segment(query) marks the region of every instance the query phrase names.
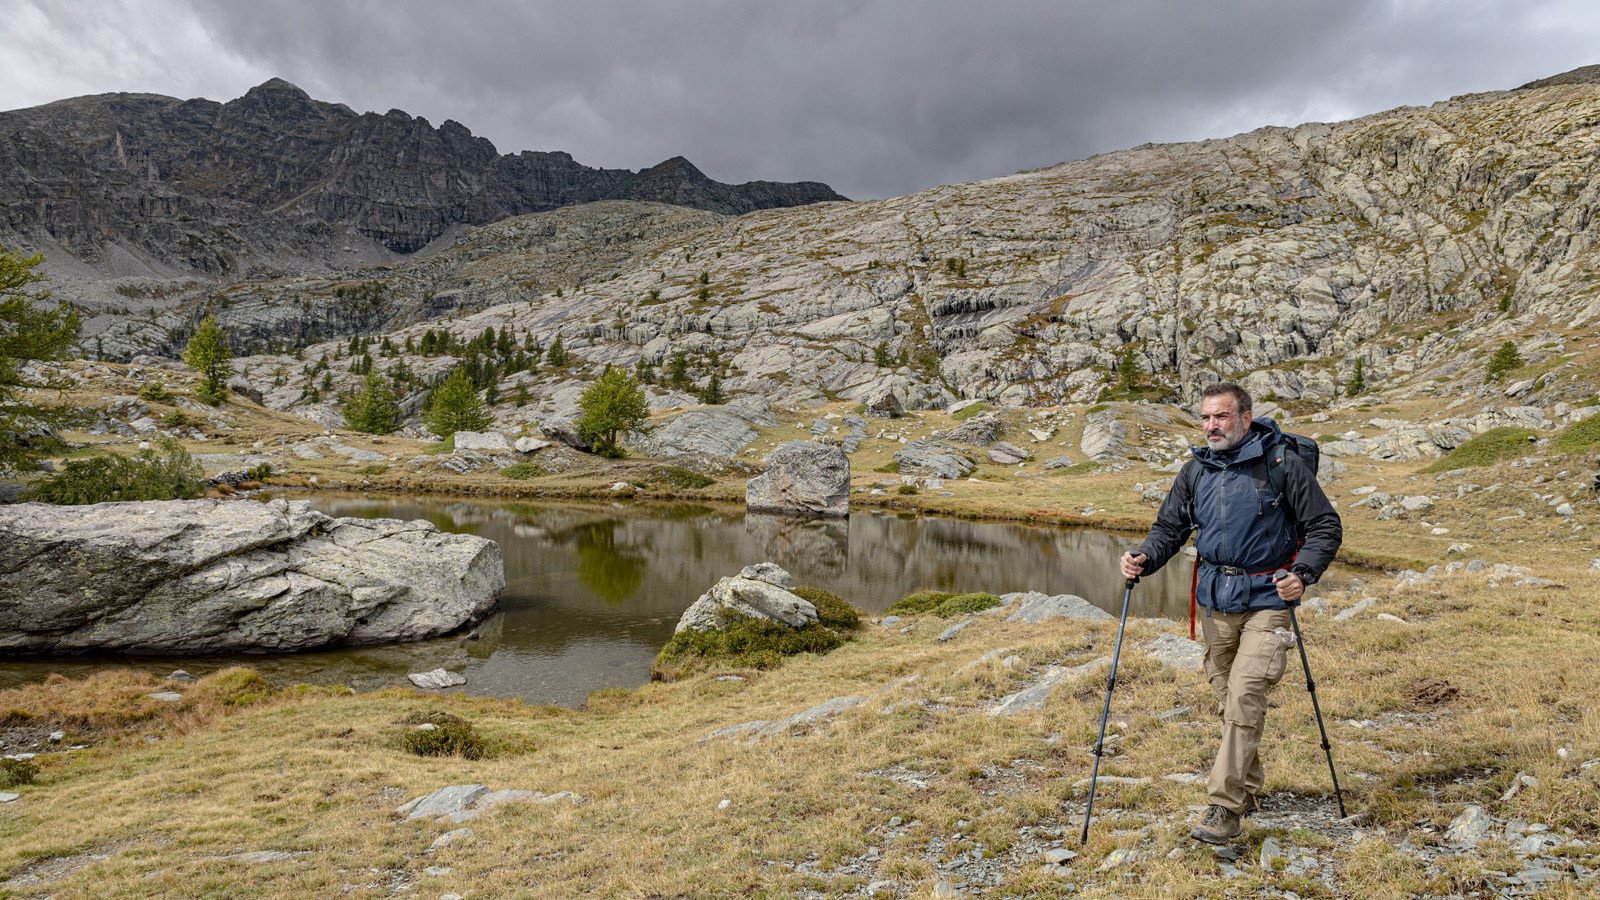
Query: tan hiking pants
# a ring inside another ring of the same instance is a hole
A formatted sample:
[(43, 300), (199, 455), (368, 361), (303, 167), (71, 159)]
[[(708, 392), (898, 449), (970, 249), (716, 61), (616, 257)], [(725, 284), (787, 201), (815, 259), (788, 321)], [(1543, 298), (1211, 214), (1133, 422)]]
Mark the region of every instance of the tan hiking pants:
[(1267, 694), (1283, 677), (1289, 645), (1275, 631), (1291, 628), (1288, 610), (1264, 610), (1240, 613), (1225, 613), (1201, 609), (1199, 618), (1206, 650), (1203, 670), (1221, 701), (1222, 738), (1207, 785), (1208, 801), (1242, 815), (1264, 784), (1264, 770), (1257, 755), (1267, 706)]

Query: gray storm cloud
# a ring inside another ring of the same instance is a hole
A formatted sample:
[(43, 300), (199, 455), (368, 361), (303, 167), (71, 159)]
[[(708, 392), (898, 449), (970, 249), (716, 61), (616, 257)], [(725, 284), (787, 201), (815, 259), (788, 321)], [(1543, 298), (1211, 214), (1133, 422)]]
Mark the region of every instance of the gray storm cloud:
[(821, 180), (853, 198), (897, 195), (939, 184), (990, 177), (1146, 142), (1218, 137), (1264, 125), (1338, 119), (1469, 92), (1504, 88), (1599, 60), (1600, 8), (1586, 2), (1211, 0), (1204, 2), (1040, 2), (679, 0), (675, 2), (489, 2), (448, 5), (426, 2), (30, 2), (11, 0), (6, 20), (13, 37), (0, 67), (0, 108), (16, 108), (81, 94), (121, 90), (229, 99), (271, 76), (287, 78), (318, 98), (380, 112), (396, 107), (434, 122), (455, 118), (505, 151), (562, 149), (588, 165), (639, 168), (683, 154), (717, 180)]

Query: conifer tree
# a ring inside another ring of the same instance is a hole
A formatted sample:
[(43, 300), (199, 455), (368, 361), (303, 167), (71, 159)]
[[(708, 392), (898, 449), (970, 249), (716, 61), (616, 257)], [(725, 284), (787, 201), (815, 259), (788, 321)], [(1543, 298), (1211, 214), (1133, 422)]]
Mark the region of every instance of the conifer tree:
[(348, 401), (343, 409), (345, 428), (375, 434), (388, 434), (398, 429), (400, 421), (400, 409), (388, 380), (375, 373), (368, 373), (365, 378), (363, 389)]
[(231, 362), (233, 355), (225, 334), (212, 316), (207, 315), (187, 344), (183, 357), (183, 362), (201, 373), (204, 381), (197, 394), (198, 398), (211, 405), (218, 405), (227, 398), (226, 380), (232, 375)]
[(478, 431), (488, 426), (493, 421), (474, 387), (464, 366), (458, 366), (433, 390), (426, 420), (429, 429), (443, 438), (447, 438), (459, 431)]
[(1487, 379), (1491, 381), (1499, 381), (1506, 372), (1522, 367), (1524, 362), (1514, 342), (1508, 340), (1499, 347), (1489, 361), (1487, 371)]
[(19, 471), (46, 454), (63, 448), (53, 436), (53, 428), (71, 423), (75, 412), (66, 406), (39, 404), (18, 400), (18, 389), (40, 386), (21, 375), (22, 363), (33, 360), (49, 361), (67, 359), (79, 328), (79, 314), (68, 304), (45, 307), (51, 295), (45, 290), (28, 290), (28, 286), (44, 278), (35, 269), (44, 262), (43, 254), (24, 256), (0, 246), (0, 472)]
[(546, 354), (546, 359), (550, 366), (555, 367), (560, 367), (566, 365), (569, 358), (568, 354), (562, 344), (561, 337), (558, 333), (554, 338)]
[(580, 434), (594, 452), (603, 456), (620, 457), (619, 435), (638, 427), (648, 420), (649, 413), (644, 392), (632, 375), (620, 369), (608, 368), (579, 398), (580, 415), (576, 424)]
[(1364, 392), (1366, 388), (1366, 384), (1364, 372), (1364, 360), (1361, 356), (1356, 358), (1351, 378), (1346, 387), (1346, 397), (1355, 397)]

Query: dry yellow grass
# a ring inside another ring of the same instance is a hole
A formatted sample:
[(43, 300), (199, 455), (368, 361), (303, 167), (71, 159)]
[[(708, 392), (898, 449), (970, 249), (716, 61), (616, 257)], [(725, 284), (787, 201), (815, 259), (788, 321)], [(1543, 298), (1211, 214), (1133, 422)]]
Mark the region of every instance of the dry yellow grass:
[[(9, 887), (14, 896), (382, 896), (407, 883), (421, 896), (789, 897), (808, 889), (842, 896), (868, 879), (837, 871), (879, 847), (873, 878), (893, 880), (906, 891), (927, 891), (941, 862), (974, 850), (1005, 861), (1008, 877), (994, 896), (1052, 896), (1061, 880), (1041, 872), (1019, 829), (1064, 827), (1074, 848), (1083, 795), (1071, 786), (1088, 773), (1104, 682), (1094, 677), (1060, 688), (1040, 714), (994, 719), (981, 705), (1028, 682), (1044, 664), (1073, 664), (1108, 652), (1115, 628), (1062, 622), (1028, 627), (984, 615), (953, 643), (937, 642), (944, 621), (918, 618), (911, 634), (876, 627), (827, 657), (802, 657), (735, 683), (704, 676), (599, 696), (587, 711), (554, 710), (507, 702), (391, 691), (365, 695), (295, 690), (216, 712), (186, 728), (157, 715), (84, 751), (43, 756), (40, 778), (0, 818), (0, 876), (47, 872), (51, 865), (109, 855), (39, 884)], [(1338, 894), (1309, 879), (1252, 869), (1243, 880), (1223, 881), (1217, 858), (1187, 842), (1188, 807), (1203, 802), (1203, 788), (1162, 781), (1164, 773), (1205, 771), (1215, 739), (1209, 690), (1194, 673), (1174, 671), (1131, 651), (1125, 656), (1113, 710), (1129, 734), (1102, 773), (1156, 778), (1148, 787), (1105, 789), (1096, 808), (1104, 815), (1073, 868), (1082, 897), (1128, 896), (1126, 883), (1095, 868), (1114, 847), (1134, 843), (1146, 856), (1134, 868), (1143, 897), (1210, 897), (1274, 886), (1308, 897), (1436, 896), (1492, 878), (1493, 851), (1433, 871), (1395, 848), (1403, 838), (1428, 846), (1464, 802), (1484, 803), (1495, 815), (1565, 828), (1593, 843), (1600, 834), (1600, 766), (1580, 767), (1600, 755), (1599, 612), (1589, 600), (1600, 574), (1565, 571), (1566, 590), (1490, 585), (1476, 575), (1382, 591), (1376, 609), (1344, 624), (1309, 615), (1304, 623), (1349, 807), (1369, 818), (1365, 839), (1337, 844), (1313, 834), (1277, 835), (1282, 842), (1325, 848), (1338, 862)], [(581, 793), (586, 804), (508, 805), (470, 824), (475, 836), (429, 855), (425, 848), (451, 824), (401, 822), (391, 811), (403, 801), (452, 783)], [(1299, 674), (1292, 672), (1276, 695), (1266, 743), (1270, 793), (1315, 796), (1328, 791), (1327, 771)], [(470, 719), (498, 751), (482, 761), (412, 757), (397, 749), (402, 718), (439, 709)], [(869, 698), (828, 729), (754, 744), (696, 739), (726, 724), (779, 717), (844, 694)], [(92, 681), (0, 692), (0, 706), (46, 717), (101, 704), (115, 681)], [(223, 857), (263, 849), (305, 854), (258, 864)], [(1497, 800), (1519, 771), (1539, 780), (1507, 803)], [(1024, 661), (1015, 669), (977, 657), (1003, 646)], [(1130, 626), (1130, 645), (1173, 625), (1138, 621)], [(1246, 825), (1245, 858), (1271, 830)], [(1163, 722), (1155, 715), (1183, 704), (1196, 712)], [(1355, 728), (1348, 720), (1386, 720), (1387, 727)], [(927, 788), (888, 776), (912, 771)], [(1588, 866), (1598, 863), (1594, 847), (1576, 853)], [(1412, 625), (1374, 618), (1390, 611)], [(1580, 896), (1559, 886), (1546, 897)]]

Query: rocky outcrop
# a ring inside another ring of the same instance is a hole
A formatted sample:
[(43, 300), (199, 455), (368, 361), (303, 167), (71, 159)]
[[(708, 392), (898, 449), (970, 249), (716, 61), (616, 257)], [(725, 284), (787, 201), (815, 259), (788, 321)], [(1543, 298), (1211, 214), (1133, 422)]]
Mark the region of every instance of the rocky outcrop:
[(652, 456), (668, 458), (695, 455), (719, 457), (731, 457), (756, 438), (756, 433), (739, 414), (721, 409), (710, 408), (690, 411), (672, 419), (653, 430), (648, 437), (639, 442), (640, 449)]
[(952, 479), (965, 477), (977, 468), (974, 462), (953, 448), (926, 438), (914, 441), (895, 453), (892, 458), (901, 473), (930, 476), (939, 478)]
[(804, 515), (841, 517), (848, 515), (848, 496), (850, 484), (849, 458), (841, 447), (810, 441), (792, 441), (780, 445), (767, 455), (767, 471), (748, 481), (746, 502), (748, 511)]
[(352, 240), (399, 254), (419, 250), (455, 226), (485, 224), (511, 216), (608, 199), (660, 202), (726, 214), (844, 199), (822, 183), (753, 182), (734, 186), (713, 181), (680, 156), (640, 171), (588, 168), (561, 151), (500, 154), (492, 143), (450, 119), (438, 127), (400, 111), (358, 114), (344, 105), (320, 102), (282, 79), (272, 79), (225, 103), (141, 94), (91, 95), (0, 114), (0, 201), (9, 214), (4, 222), (32, 248), (50, 242), (93, 264), (130, 249), (166, 266), (216, 275), (237, 273), (269, 248), (300, 252), (316, 242), (344, 244)]
[(30, 503), (0, 509), (0, 653), (33, 654), (109, 651), (132, 653), (281, 652), (344, 644), (369, 644), (420, 639), (445, 633), (488, 613), (505, 582), (499, 546), (480, 537), (442, 533), (429, 522), (328, 517), (304, 502), (191, 500), (64, 507)]
[(789, 591), (790, 574), (770, 562), (744, 568), (738, 575), (722, 578), (683, 613), (674, 630), (714, 631), (725, 627), (730, 617), (744, 617), (777, 621), (797, 629), (818, 622), (817, 611), (812, 604)]

